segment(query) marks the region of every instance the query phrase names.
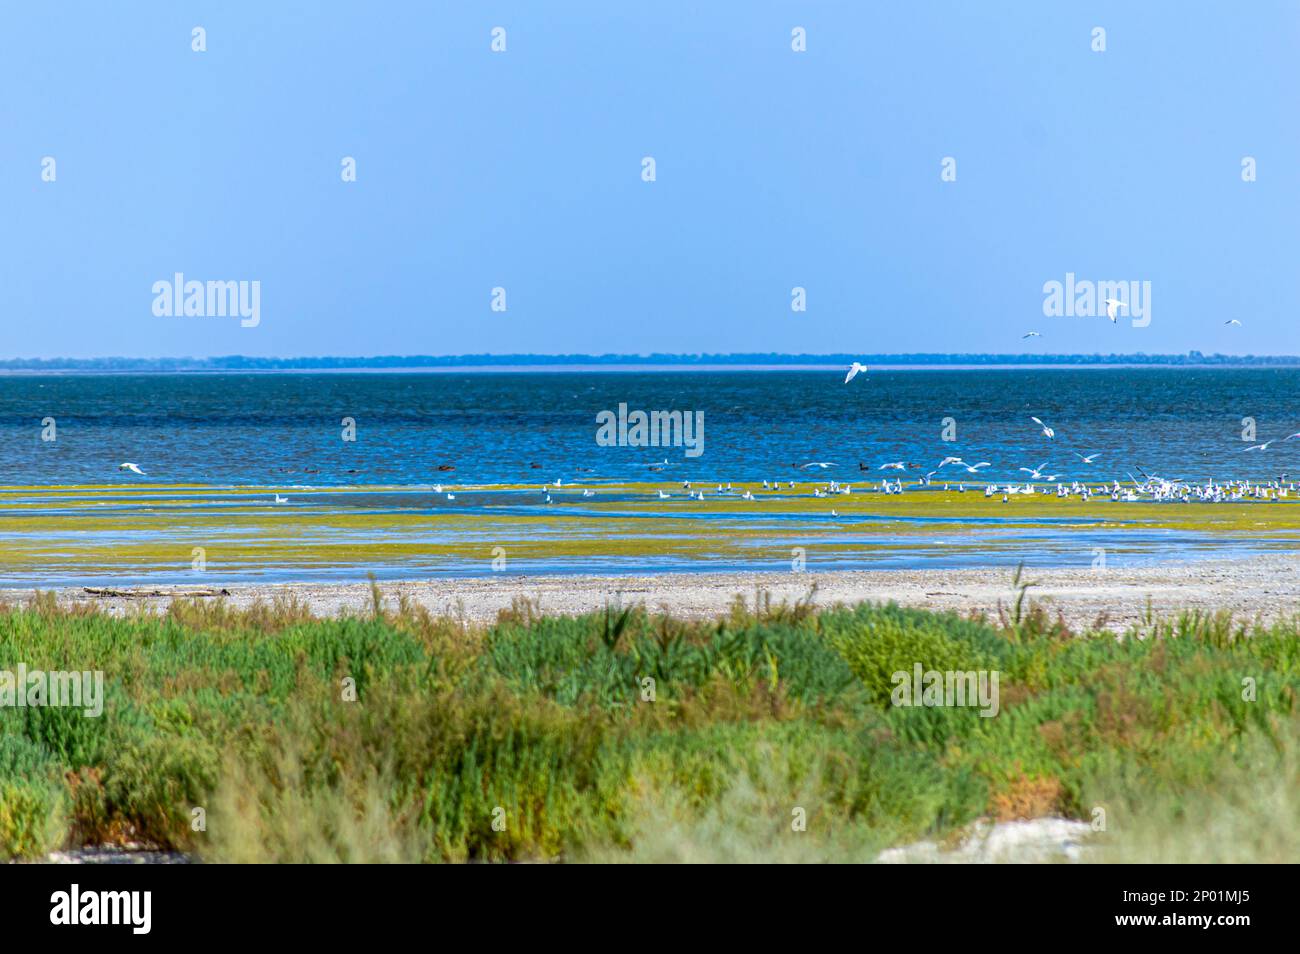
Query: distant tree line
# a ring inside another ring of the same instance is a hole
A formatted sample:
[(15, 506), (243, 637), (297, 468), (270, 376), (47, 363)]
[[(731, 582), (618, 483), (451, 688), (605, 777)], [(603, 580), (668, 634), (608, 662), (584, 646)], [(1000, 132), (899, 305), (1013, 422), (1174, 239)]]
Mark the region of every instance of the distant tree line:
[(0, 359), (0, 370), (31, 371), (137, 372), (410, 369), (426, 368), (585, 365), (625, 366), (648, 365), (682, 366), (731, 365), (847, 365), (856, 360), (869, 365), (1106, 365), (1184, 366), (1300, 366), (1300, 356), (1208, 355), (1192, 350), (1184, 354), (958, 354), (929, 353), (885, 354), (789, 354), (767, 353), (725, 354), (539, 354), (345, 357), (339, 356), (283, 358), (228, 356), (204, 358), (138, 358), (116, 357), (85, 359)]

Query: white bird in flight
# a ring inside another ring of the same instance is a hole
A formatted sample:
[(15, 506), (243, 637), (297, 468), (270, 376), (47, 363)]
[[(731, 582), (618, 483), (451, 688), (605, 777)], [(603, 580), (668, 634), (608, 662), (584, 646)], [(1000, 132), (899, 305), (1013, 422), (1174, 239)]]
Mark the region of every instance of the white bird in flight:
[(125, 462), (120, 464), (118, 468), (120, 471), (124, 470), (132, 472), (139, 475), (144, 475), (144, 473), (135, 463)]
[(1127, 309), (1128, 306), (1122, 301), (1111, 298), (1105, 299), (1107, 317), (1114, 323), (1117, 321), (1117, 309), (1121, 307)]
[(1225, 325), (1235, 325), (1239, 326), (1242, 324), (1240, 320), (1234, 319), (1230, 319), (1224, 322)]
[(964, 464), (963, 459), (959, 457), (947, 456), (939, 463), (938, 468), (941, 468), (951, 463), (956, 464)]
[(1045, 467), (1047, 462), (1046, 461), (1036, 467), (1037, 468), (1030, 468), (1020, 467), (1019, 470), (1023, 472), (1029, 473), (1032, 479), (1043, 479), (1042, 469)]
[(983, 467), (991, 466), (990, 462), (981, 462), (974, 465), (965, 465), (965, 469), (972, 474), (978, 474)]
[(1099, 453), (1094, 453), (1086, 456), (1082, 455), (1077, 452), (1072, 452), (1085, 463), (1091, 464), (1099, 455)]
[(1263, 451), (1276, 441), (1268, 441), (1242, 449), (1245, 451), (1259, 450)]
[(895, 470), (905, 470), (906, 466), (904, 462), (892, 462), (883, 464), (878, 467), (878, 470), (892, 469)]
[(846, 384), (854, 378), (857, 374), (867, 371), (867, 367), (856, 361), (854, 361), (848, 371), (845, 380)]
[(1022, 340), (1024, 339), (1041, 336), (1040, 332), (1034, 331), (1030, 331), (1023, 335), (1022, 336)]
[(1055, 435), (1055, 430), (1046, 425), (1038, 417), (1032, 417), (1030, 418), (1042, 428), (1042, 433), (1049, 439), (1053, 439)]
[(832, 462), (810, 462), (801, 466), (801, 469), (810, 469), (815, 468), (826, 469), (837, 465)]

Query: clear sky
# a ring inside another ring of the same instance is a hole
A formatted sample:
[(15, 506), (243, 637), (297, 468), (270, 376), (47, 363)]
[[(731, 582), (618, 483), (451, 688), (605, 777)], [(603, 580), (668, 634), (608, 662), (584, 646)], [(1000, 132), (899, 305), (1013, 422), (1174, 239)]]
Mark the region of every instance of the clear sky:
[[(0, 357), (448, 354), (478, 352), (1208, 352), (1300, 355), (1300, 2), (1267, 2), (762, 2), (383, 2), (85, 2), (0, 6), (0, 288), (5, 313)], [(1043, 316), (1043, 284), (1070, 272), (1081, 279), (1151, 281), (1151, 324)], [(260, 281), (260, 322), (154, 316), (152, 284), (179, 271), (188, 279)], [(807, 312), (791, 311), (792, 287), (807, 288)], [(342, 157), (356, 158), (357, 182), (341, 181)], [(940, 181), (943, 157), (956, 158), (956, 182)], [(791, 50), (792, 28), (806, 28), (806, 53)], [(489, 308), (495, 286), (506, 288), (506, 312)], [(506, 52), (490, 49), (495, 26), (506, 29)], [(657, 181), (642, 181), (644, 156), (655, 158)], [(1257, 161), (1257, 181), (1242, 181), (1245, 156)], [(192, 50), (194, 26), (206, 30), (206, 52)], [(1092, 50), (1096, 26), (1106, 29), (1106, 52)], [(55, 159), (55, 181), (42, 181), (45, 156)]]

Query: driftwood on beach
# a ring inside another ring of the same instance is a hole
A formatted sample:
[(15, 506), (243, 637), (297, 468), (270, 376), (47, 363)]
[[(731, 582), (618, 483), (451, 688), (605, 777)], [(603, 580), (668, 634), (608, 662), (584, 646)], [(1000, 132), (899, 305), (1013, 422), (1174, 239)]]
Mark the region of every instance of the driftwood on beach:
[(163, 597), (206, 597), (229, 596), (230, 592), (226, 589), (172, 590), (152, 589), (154, 590), (101, 588), (83, 587), (83, 591), (90, 595), (100, 597), (140, 598)]

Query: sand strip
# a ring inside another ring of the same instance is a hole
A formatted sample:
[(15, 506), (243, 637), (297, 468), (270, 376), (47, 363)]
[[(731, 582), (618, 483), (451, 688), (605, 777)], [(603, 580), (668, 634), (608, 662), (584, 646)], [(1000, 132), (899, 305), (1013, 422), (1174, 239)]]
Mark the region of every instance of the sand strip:
[[(670, 611), (685, 618), (709, 618), (725, 612), (739, 594), (752, 606), (758, 590), (769, 594), (773, 603), (806, 600), (815, 584), (814, 602), (821, 606), (892, 600), (904, 605), (962, 612), (981, 611), (994, 616), (1015, 602), (1010, 572), (1005, 568), (933, 570), (663, 574), (644, 576), (502, 576), (381, 583), (379, 588), (388, 600), (402, 593), (434, 612), (479, 622), (489, 621), (519, 597), (531, 599), (543, 612), (565, 614), (588, 612), (617, 601)], [(1141, 620), (1150, 611), (1163, 616), (1190, 608), (1208, 611), (1226, 609), (1247, 618), (1300, 615), (1300, 556), (1273, 554), (1245, 559), (1196, 561), (1104, 570), (1081, 568), (1026, 570), (1024, 579), (1036, 583), (1029, 592), (1032, 599), (1077, 628), (1102, 620), (1113, 630)], [(330, 616), (344, 609), (364, 611), (371, 602), (370, 583), (293, 583), (240, 586), (213, 581), (214, 588), (229, 590), (228, 603), (240, 607), (288, 593), (308, 603), (315, 615)], [(90, 602), (119, 613), (129, 607), (167, 604), (166, 588), (147, 587), (148, 597), (129, 598), (94, 596), (76, 588), (58, 591), (62, 601)], [(21, 599), (31, 591), (8, 591), (8, 599)]]

